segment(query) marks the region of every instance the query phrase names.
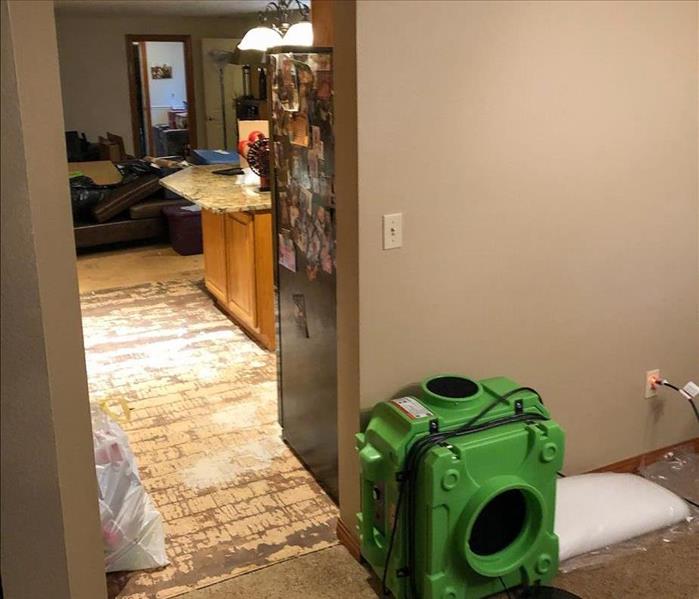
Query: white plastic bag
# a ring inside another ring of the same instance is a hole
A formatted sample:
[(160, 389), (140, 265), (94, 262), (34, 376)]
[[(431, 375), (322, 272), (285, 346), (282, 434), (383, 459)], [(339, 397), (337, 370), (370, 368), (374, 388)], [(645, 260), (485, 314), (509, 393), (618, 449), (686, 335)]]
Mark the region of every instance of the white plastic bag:
[(97, 406), (92, 405), (93, 438), (99, 495), (99, 502), (105, 557), (105, 568), (107, 572), (148, 569), (160, 567), (169, 564), (166, 554), (162, 519), (140, 481), (135, 460), (124, 431)]
[(595, 473), (562, 478), (557, 481), (557, 490), (555, 520), (555, 531), (559, 538), (559, 553), (561, 561), (666, 527), (686, 519), (690, 516), (689, 507), (682, 499), (667, 489), (636, 475), (612, 473)]

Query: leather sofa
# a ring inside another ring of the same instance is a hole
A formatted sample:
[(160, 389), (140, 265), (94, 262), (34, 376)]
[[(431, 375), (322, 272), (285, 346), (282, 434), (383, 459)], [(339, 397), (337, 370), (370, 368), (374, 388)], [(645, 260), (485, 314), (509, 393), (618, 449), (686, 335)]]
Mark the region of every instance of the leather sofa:
[(164, 196), (164, 190), (159, 184), (158, 175), (143, 175), (132, 181), (110, 190), (105, 197), (91, 208), (89, 217), (74, 222), (75, 246), (79, 249), (124, 242), (152, 239), (167, 239), (167, 224), (161, 209), (168, 206), (190, 205), (189, 201), (182, 199), (169, 199)]

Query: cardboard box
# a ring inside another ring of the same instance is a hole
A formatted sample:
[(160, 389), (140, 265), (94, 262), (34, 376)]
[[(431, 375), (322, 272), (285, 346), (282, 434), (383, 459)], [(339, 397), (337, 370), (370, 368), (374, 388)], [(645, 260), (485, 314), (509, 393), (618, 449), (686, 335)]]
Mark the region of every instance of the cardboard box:
[(122, 177), (119, 171), (111, 161), (104, 160), (102, 161), (78, 162), (68, 163), (68, 172), (71, 174), (79, 171), (83, 175), (91, 178), (97, 185), (104, 185), (117, 184), (122, 181)]

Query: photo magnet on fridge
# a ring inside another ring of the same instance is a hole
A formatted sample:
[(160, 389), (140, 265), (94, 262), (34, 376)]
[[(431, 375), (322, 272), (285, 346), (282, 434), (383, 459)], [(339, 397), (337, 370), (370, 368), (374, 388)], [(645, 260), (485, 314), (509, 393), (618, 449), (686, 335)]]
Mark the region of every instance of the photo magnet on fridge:
[(329, 100), (332, 93), (332, 72), (328, 71), (316, 71), (316, 98), (323, 100)]
[(278, 193), (279, 202), (278, 200), (279, 220), (280, 226), (287, 229), (291, 227), (290, 213), (290, 209), (287, 192), (279, 190)]
[(333, 274), (333, 259), (329, 240), (325, 240), (321, 249), (320, 259), (321, 261), (321, 267), (323, 271), (329, 274)]
[(279, 260), (279, 264), (292, 272), (296, 272), (297, 268), (296, 263), (296, 252), (293, 240), (291, 238), (291, 231), (283, 231), (278, 234)]
[(305, 296), (302, 294), (293, 294), (292, 298), (294, 305), (294, 318), (299, 330), (306, 338), (310, 338), (307, 320), (305, 300)]
[(299, 220), (296, 221), (297, 226), (293, 229), (292, 234), (293, 239), (295, 243), (301, 251), (305, 254), (307, 250), (308, 245), (308, 241), (307, 234), (305, 228)]
[(320, 127), (314, 125), (311, 127), (312, 137), (312, 147), (318, 151), (318, 153), (322, 153), (322, 145)]
[(287, 56), (283, 56), (280, 62), (280, 67), (277, 72), (279, 75), (279, 82), (277, 83), (278, 91), (278, 96), (284, 110), (294, 112), (299, 109), (299, 89), (298, 78), (295, 64), (293, 59)]
[(308, 146), (308, 120), (305, 114), (294, 114), (291, 123), (291, 143), (295, 145), (306, 147)]
[(317, 71), (330, 71), (332, 68), (332, 56), (329, 54), (321, 53), (310, 55), (308, 60), (311, 66), (312, 70)]
[(319, 174), (319, 170), (318, 157), (315, 151), (311, 151), (308, 155), (309, 173), (312, 180), (318, 178)]
[(320, 261), (320, 256), (322, 245), (321, 236), (312, 224), (308, 232), (308, 241), (306, 255), (306, 260), (309, 265), (317, 266)]
[(318, 264), (314, 264), (316, 265), (307, 265), (306, 268), (306, 274), (309, 281), (313, 281), (317, 278), (318, 272)]
[(313, 197), (313, 193), (305, 188), (299, 188), (300, 196), (300, 204), (303, 210), (306, 212), (308, 216), (312, 216), (312, 212), (313, 204), (312, 206)]
[(307, 156), (308, 152), (305, 148), (295, 146), (292, 148), (291, 169), (291, 175), (294, 181), (300, 186), (308, 187), (310, 183), (308, 160)]

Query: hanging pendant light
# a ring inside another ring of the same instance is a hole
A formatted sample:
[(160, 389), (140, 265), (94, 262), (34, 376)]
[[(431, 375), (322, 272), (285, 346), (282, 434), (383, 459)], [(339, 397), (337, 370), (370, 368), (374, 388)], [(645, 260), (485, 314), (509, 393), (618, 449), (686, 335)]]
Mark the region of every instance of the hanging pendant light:
[[(238, 45), (239, 50), (255, 50), (263, 52), (272, 47), (281, 45), (308, 46), (313, 45), (313, 33), (312, 26), (308, 19), (310, 11), (309, 7), (300, 0), (276, 0), (268, 3), (264, 11), (259, 12), (260, 25), (248, 31)], [(294, 13), (300, 14), (301, 20), (293, 25), (289, 22)]]
[(291, 26), (284, 36), (283, 39), (283, 44), (293, 46), (313, 46), (313, 31), (312, 24), (307, 21), (302, 21)]
[(282, 44), (282, 36), (272, 28), (264, 26), (258, 26), (248, 31), (238, 45), (239, 50), (251, 50), (266, 51), (268, 48)]

